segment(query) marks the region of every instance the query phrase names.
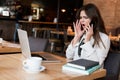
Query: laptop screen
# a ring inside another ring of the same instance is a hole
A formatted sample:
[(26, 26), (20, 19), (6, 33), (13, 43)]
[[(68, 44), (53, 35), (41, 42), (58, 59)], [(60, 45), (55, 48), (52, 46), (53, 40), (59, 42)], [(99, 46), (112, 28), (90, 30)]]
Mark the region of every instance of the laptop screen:
[(22, 53), (25, 58), (30, 58), (31, 56), (31, 54), (29, 44), (27, 33), (25, 30), (17, 29), (18, 31), (18, 35), (20, 43)]

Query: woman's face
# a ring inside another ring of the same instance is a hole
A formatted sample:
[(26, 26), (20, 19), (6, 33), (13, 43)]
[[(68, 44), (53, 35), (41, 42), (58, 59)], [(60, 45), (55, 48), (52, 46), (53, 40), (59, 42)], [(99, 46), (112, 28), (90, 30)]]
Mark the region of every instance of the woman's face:
[(90, 25), (91, 20), (86, 14), (84, 10), (83, 9), (80, 13), (80, 22), (84, 30), (85, 28), (86, 27), (89, 25)]

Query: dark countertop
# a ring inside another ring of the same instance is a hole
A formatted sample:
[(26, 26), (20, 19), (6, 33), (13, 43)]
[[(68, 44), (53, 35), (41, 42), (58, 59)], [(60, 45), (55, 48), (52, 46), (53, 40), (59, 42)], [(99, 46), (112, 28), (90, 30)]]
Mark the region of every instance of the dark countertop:
[(15, 21), (15, 18), (5, 17), (4, 16), (0, 16), (0, 20), (11, 20)]

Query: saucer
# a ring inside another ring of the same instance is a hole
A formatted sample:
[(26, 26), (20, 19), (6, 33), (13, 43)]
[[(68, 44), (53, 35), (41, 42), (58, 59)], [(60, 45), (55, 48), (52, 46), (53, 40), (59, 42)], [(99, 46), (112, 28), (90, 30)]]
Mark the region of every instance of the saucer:
[(29, 73), (37, 73), (41, 72), (45, 70), (45, 68), (46, 67), (42, 66), (38, 69), (40, 70), (30, 70), (26, 67), (23, 67), (24, 70)]

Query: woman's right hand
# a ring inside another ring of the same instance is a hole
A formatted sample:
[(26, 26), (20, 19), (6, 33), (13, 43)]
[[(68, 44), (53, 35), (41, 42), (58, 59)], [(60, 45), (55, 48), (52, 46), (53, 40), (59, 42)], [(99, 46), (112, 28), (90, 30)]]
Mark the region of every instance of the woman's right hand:
[(73, 39), (73, 43), (72, 41), (73, 46), (78, 42), (85, 31), (86, 30), (82, 30), (81, 27), (82, 27), (80, 21), (80, 20), (75, 21), (77, 22), (73, 22), (74, 32), (75, 30), (75, 35)]

